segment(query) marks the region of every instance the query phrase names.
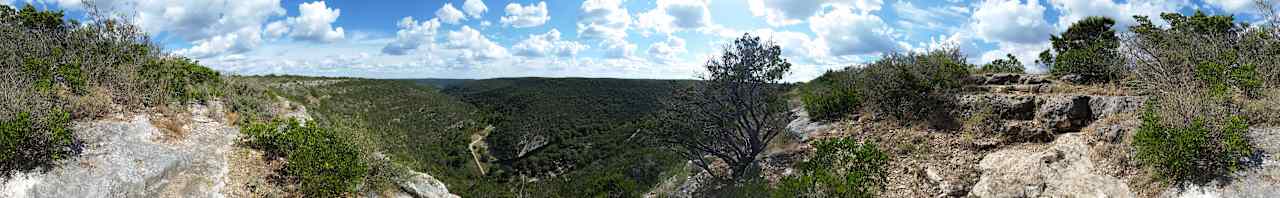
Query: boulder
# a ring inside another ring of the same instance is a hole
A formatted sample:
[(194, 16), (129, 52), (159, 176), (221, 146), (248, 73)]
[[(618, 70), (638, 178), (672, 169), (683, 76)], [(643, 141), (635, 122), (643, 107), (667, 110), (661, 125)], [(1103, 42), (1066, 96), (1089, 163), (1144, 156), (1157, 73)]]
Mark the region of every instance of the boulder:
[(1084, 77), (1080, 75), (1074, 74), (1068, 74), (1059, 77), (1059, 80), (1075, 84), (1079, 84), (1084, 83)]
[(1057, 133), (1070, 132), (1075, 132), (1091, 123), (1095, 118), (1090, 105), (1090, 97), (1077, 95), (1075, 96), (1056, 96), (1044, 98), (1044, 102), (1035, 113), (1036, 119), (1041, 122), (1048, 131)]
[(1139, 96), (1095, 96), (1090, 99), (1089, 105), (1095, 118), (1100, 118), (1120, 113), (1131, 112), (1138, 112), (1142, 107), (1146, 98)]
[(1012, 74), (1002, 73), (1000, 74), (991, 74), (987, 75), (984, 84), (991, 85), (1001, 85), (1012, 84), (1020, 82), (1021, 75), (1017, 74)]
[(450, 193), (444, 183), (425, 173), (411, 172), (409, 177), (404, 181), (400, 182), (399, 187), (400, 185), (401, 190), (413, 197), (422, 198), (457, 198), (458, 196)]
[(984, 156), (979, 165), (981, 175), (968, 196), (979, 197), (1132, 197), (1136, 196), (1128, 187), (1124, 181), (1110, 176), (1097, 174), (1093, 171), (1094, 165), (1087, 155), (1090, 150), (1084, 139), (1079, 133), (1059, 135), (1054, 142), (1046, 146), (1017, 147), (1000, 150)]

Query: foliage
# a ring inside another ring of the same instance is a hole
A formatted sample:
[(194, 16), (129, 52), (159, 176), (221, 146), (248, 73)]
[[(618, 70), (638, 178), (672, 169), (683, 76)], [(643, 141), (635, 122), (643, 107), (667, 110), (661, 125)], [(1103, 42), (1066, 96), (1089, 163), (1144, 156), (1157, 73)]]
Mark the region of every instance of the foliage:
[[(659, 180), (657, 173), (677, 162), (676, 156), (649, 145), (650, 139), (635, 135), (637, 130), (652, 125), (648, 117), (661, 107), (660, 101), (669, 99), (674, 86), (691, 82), (689, 81), (565, 78), (503, 78), (470, 81), (457, 83), (443, 91), (475, 106), (484, 114), (483, 120), (496, 128), (485, 140), (493, 157), (490, 162), (494, 163), (487, 182), (475, 188), (459, 190), (461, 195), (490, 196), (515, 195), (517, 191), (529, 196), (597, 197), (602, 196), (638, 196)], [(499, 185), (502, 193), (495, 195), (495, 189), (482, 189), (489, 184)], [(539, 178), (539, 182), (523, 182), (522, 177)], [(538, 146), (531, 140), (545, 140), (545, 144)], [(420, 83), (426, 80), (414, 80)]]
[(851, 138), (836, 139), (819, 141), (813, 144), (816, 151), (813, 157), (798, 165), (796, 174), (783, 178), (772, 193), (772, 197), (873, 197), (885, 187), (887, 173), (885, 167), (888, 160), (888, 155), (879, 150), (874, 143), (861, 144)]
[(1156, 176), (1170, 182), (1199, 181), (1205, 181), (1241, 168), (1241, 161), (1252, 154), (1253, 149), (1245, 135), (1249, 126), (1247, 120), (1242, 116), (1235, 115), (1227, 117), (1225, 121), (1217, 121), (1223, 125), (1219, 129), (1203, 118), (1194, 119), (1188, 126), (1167, 125), (1151, 107), (1142, 116), (1142, 124), (1134, 136), (1134, 146), (1137, 151), (1137, 157), (1141, 164), (1154, 170)]
[[(4, 165), (0, 165), (0, 172), (23, 171), (50, 166), (57, 160), (73, 157), (79, 153), (79, 143), (72, 131), (66, 127), (73, 120), (94, 118), (114, 106), (126, 109), (144, 109), (158, 105), (179, 104), (216, 94), (218, 73), (190, 62), (174, 64), (175, 60), (159, 53), (160, 48), (150, 43), (146, 35), (135, 26), (98, 15), (91, 16), (93, 22), (85, 24), (72, 20), (64, 20), (62, 11), (39, 10), (29, 4), (19, 10), (0, 5), (0, 57), (0, 83), (0, 120), (6, 124), (3, 154)], [(184, 74), (154, 76), (142, 75), (147, 73)], [(153, 67), (140, 66), (149, 62), (160, 64)]]
[(1119, 46), (1119, 38), (1111, 27), (1116, 23), (1113, 19), (1093, 16), (1085, 18), (1072, 24), (1062, 35), (1051, 37), (1052, 49), (1057, 53), (1056, 58), (1050, 54), (1041, 53), (1041, 61), (1053, 61), (1050, 73), (1054, 75), (1080, 75), (1087, 82), (1105, 82), (1117, 80), (1123, 78), (1122, 59), (1117, 50)]
[(300, 192), (308, 196), (327, 197), (334, 197), (344, 195), (355, 190), (368, 170), (368, 166), (359, 159), (361, 154), (357, 148), (341, 139), (334, 131), (316, 126), (314, 123), (303, 124), (291, 119), (286, 121), (275, 121), (268, 123), (253, 123), (241, 129), (251, 140), (247, 143), (255, 148), (261, 149), (273, 156), (282, 156), (286, 158), (285, 170), (287, 175), (295, 178), (301, 183)]
[(1007, 54), (1005, 59), (998, 59), (977, 69), (977, 73), (1015, 73), (1020, 74), (1025, 73), (1022, 63), (1015, 57), (1011, 54)]
[(1154, 170), (1156, 175), (1171, 183), (1202, 182), (1229, 174), (1241, 168), (1243, 159), (1252, 156), (1253, 146), (1245, 135), (1253, 120), (1268, 119), (1245, 117), (1249, 115), (1268, 115), (1262, 112), (1249, 112), (1257, 109), (1243, 109), (1241, 104), (1252, 104), (1256, 98), (1265, 98), (1262, 91), (1270, 86), (1265, 79), (1275, 75), (1276, 70), (1259, 66), (1274, 65), (1280, 52), (1273, 44), (1280, 40), (1259, 33), (1267, 28), (1250, 28), (1245, 24), (1235, 24), (1232, 16), (1210, 16), (1198, 11), (1190, 17), (1174, 13), (1161, 14), (1161, 18), (1168, 22), (1169, 26), (1157, 26), (1146, 16), (1134, 16), (1138, 24), (1129, 28), (1135, 33), (1125, 44), (1132, 50), (1127, 51), (1135, 64), (1136, 77), (1152, 99), (1147, 102), (1148, 106), (1142, 118), (1143, 124), (1135, 136), (1135, 145), (1141, 164)]
[(43, 117), (33, 117), (31, 113), (22, 112), (12, 119), (6, 120), (0, 120), (0, 171), (0, 176), (7, 176), (10, 170), (27, 170), (42, 167), (52, 166), (54, 162), (79, 154), (80, 141), (75, 140), (69, 127), (71, 119), (69, 112), (55, 111)]
[(861, 69), (856, 68), (847, 68), (840, 71), (828, 71), (823, 75), (799, 87), (799, 92), (801, 101), (805, 108), (813, 119), (820, 120), (829, 120), (838, 118), (852, 113), (856, 113), (861, 109), (864, 97), (859, 87), (860, 82), (856, 81)]
[(955, 92), (965, 84), (964, 78), (969, 75), (968, 71), (971, 66), (965, 64), (964, 56), (956, 49), (941, 49), (923, 53), (895, 54), (886, 55), (879, 60), (868, 65), (863, 69), (859, 78), (863, 81), (876, 83), (863, 83), (860, 92), (866, 94), (866, 104), (870, 105), (871, 110), (901, 120), (911, 121), (933, 119), (941, 113), (946, 113), (950, 102), (949, 94)]
[[(745, 179), (747, 170), (756, 165), (756, 159), (768, 143), (784, 131), (791, 115), (783, 96), (786, 87), (780, 84), (782, 77), (789, 71), (791, 64), (781, 57), (781, 48), (771, 41), (762, 41), (759, 37), (746, 34), (724, 47), (721, 55), (707, 62), (704, 66), (709, 72), (702, 82), (679, 91), (663, 112), (659, 126), (654, 131), (658, 137), (674, 147), (677, 152), (717, 178), (725, 180)], [(711, 170), (710, 165), (714, 162), (723, 162), (728, 168), (727, 174)]]

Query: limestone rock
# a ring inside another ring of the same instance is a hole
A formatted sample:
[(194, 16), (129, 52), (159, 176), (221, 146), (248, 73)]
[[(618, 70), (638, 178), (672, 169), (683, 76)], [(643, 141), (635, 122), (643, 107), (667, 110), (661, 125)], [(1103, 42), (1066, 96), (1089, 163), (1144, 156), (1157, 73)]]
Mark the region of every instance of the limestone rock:
[(413, 197), (424, 198), (457, 198), (458, 196), (450, 193), (444, 183), (427, 174), (422, 173), (412, 172), (410, 177), (405, 181), (402, 181), (399, 185), (402, 190)]
[(1042, 123), (1049, 131), (1057, 133), (1078, 131), (1089, 124), (1095, 119), (1090, 104), (1090, 96), (1085, 96), (1078, 95), (1074, 96), (1065, 96), (1049, 97), (1045, 98), (1044, 102), (1035, 113), (1036, 119)]
[(979, 168), (982, 173), (978, 182), (968, 195), (978, 197), (1131, 197), (1136, 196), (1122, 180), (1106, 175), (1100, 175), (1093, 172), (1094, 166), (1087, 156), (1088, 147), (1080, 133), (1062, 134), (1050, 145), (1038, 147), (1006, 148), (987, 155), (980, 161)]

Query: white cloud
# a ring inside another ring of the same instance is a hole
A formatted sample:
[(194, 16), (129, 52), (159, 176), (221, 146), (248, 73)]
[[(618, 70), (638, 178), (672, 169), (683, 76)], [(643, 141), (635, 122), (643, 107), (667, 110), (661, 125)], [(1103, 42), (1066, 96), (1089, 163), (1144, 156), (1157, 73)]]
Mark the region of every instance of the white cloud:
[(410, 17), (405, 17), (396, 24), (400, 28), (396, 34), (396, 39), (381, 49), (384, 54), (397, 55), (406, 55), (409, 51), (417, 49), (423, 45), (429, 45), (433, 43), (437, 31), (441, 24), (436, 18), (419, 22)]
[(589, 39), (612, 40), (622, 40), (626, 35), (626, 31), (630, 25), (631, 19), (627, 9), (623, 8), (621, 4), (621, 0), (586, 0), (581, 7), (581, 13), (577, 25), (579, 37)]
[(513, 27), (522, 28), (539, 26), (545, 24), (550, 19), (545, 1), (541, 1), (536, 4), (531, 4), (528, 6), (521, 6), (520, 4), (514, 3), (509, 4), (505, 7), (506, 15), (501, 18), (501, 23), (505, 25), (509, 25)]
[(964, 19), (969, 12), (968, 8), (956, 6), (949, 6), (926, 7), (923, 8), (915, 6), (912, 2), (899, 1), (893, 5), (894, 11), (900, 20), (896, 23), (901, 27), (905, 29), (943, 30), (946, 29), (956, 29), (955, 24), (948, 24), (954, 22), (958, 19)]
[(487, 7), (482, 0), (466, 0), (463, 5), (463, 9), (466, 13), (469, 16), (476, 19), (480, 19), (483, 13), (487, 11)]
[(637, 28), (646, 30), (645, 35), (649, 34), (653, 31), (664, 33), (671, 33), (675, 31), (687, 29), (695, 29), (712, 26), (710, 12), (708, 7), (709, 1), (705, 0), (659, 0), (656, 7), (649, 11), (637, 15)]
[(278, 38), (283, 36), (288, 33), (289, 29), (288, 25), (283, 21), (274, 21), (276, 22), (269, 23), (266, 27), (265, 33), (271, 38)]
[[(1181, 8), (1192, 3), (1187, 0), (1137, 0), (1124, 3), (1118, 3), (1111, 0), (1051, 0), (1050, 3), (1061, 13), (1055, 28), (1059, 31), (1065, 31), (1072, 23), (1089, 16), (1103, 16), (1114, 19), (1117, 23), (1113, 28), (1123, 30), (1127, 30), (1128, 26), (1135, 25), (1137, 21), (1131, 16), (1138, 15), (1149, 16), (1154, 19), (1158, 19), (1161, 13), (1170, 12), (1176, 12)], [(1156, 23), (1164, 23), (1160, 20), (1152, 20)]]
[(767, 23), (772, 26), (785, 26), (800, 23), (806, 18), (816, 14), (823, 9), (825, 5), (840, 5), (854, 9), (864, 13), (872, 12), (880, 9), (883, 2), (882, 0), (806, 0), (802, 1), (784, 0), (748, 0), (747, 4), (752, 15), (759, 17), (765, 17)]
[(651, 44), (648, 52), (651, 56), (667, 63), (677, 62), (679, 59), (679, 55), (683, 54), (687, 52), (685, 40), (676, 36), (668, 35), (666, 40), (664, 41)]
[(784, 57), (790, 58), (794, 61), (811, 61), (815, 58), (825, 57), (828, 51), (826, 44), (819, 41), (805, 33), (789, 31), (775, 31), (771, 29), (756, 29), (752, 34), (767, 40), (772, 40), (782, 48)]
[(1043, 43), (1020, 44), (1018, 43), (1001, 43), (997, 49), (985, 52), (980, 57), (975, 64), (983, 64), (988, 63), (997, 59), (1001, 59), (1005, 58), (1007, 54), (1012, 54), (1021, 62), (1028, 73), (1043, 73), (1047, 72), (1047, 68), (1041, 68), (1035, 65), (1034, 61), (1038, 58), (1039, 51), (1040, 52), (1051, 47), (1047, 41)]
[(509, 57), (507, 50), (503, 47), (486, 38), (482, 33), (468, 26), (463, 26), (460, 30), (447, 32), (446, 36), (447, 42), (444, 43), (446, 48), (456, 50), (460, 50), (459, 60), (465, 63), (483, 62), (506, 58)]
[(636, 45), (631, 43), (626, 40), (622, 39), (607, 39), (600, 43), (600, 47), (602, 47), (604, 52), (603, 57), (609, 59), (634, 59), (634, 52), (636, 48)]
[(574, 57), (581, 51), (587, 48), (587, 46), (574, 41), (561, 40), (561, 34), (557, 29), (553, 29), (543, 34), (537, 34), (531, 35), (526, 39), (514, 45), (512, 49), (517, 56), (530, 57), (544, 57), (548, 56), (567, 57)]
[(866, 12), (855, 13), (853, 7), (835, 6), (829, 12), (809, 18), (810, 29), (817, 35), (818, 39), (827, 45), (829, 54), (835, 56), (872, 54), (890, 52), (900, 48), (899, 44), (894, 41), (893, 30), (877, 16)]
[(218, 35), (210, 38), (197, 40), (192, 43), (192, 47), (175, 51), (176, 54), (198, 58), (207, 58), (227, 54), (237, 54), (245, 52), (257, 47), (262, 41), (258, 28), (250, 27), (246, 27), (240, 31), (228, 33), (223, 35)]
[[(333, 42), (341, 40), (345, 38), (345, 30), (341, 27), (334, 28), (332, 25), (342, 13), (337, 9), (331, 9), (326, 6), (324, 1), (316, 1), (318, 2), (304, 3), (299, 5), (300, 16), (296, 17), (291, 17), (286, 20), (291, 27), (289, 35), (295, 39), (307, 41), (324, 42)], [(273, 24), (268, 25), (268, 34), (274, 35), (280, 29), (277, 27), (272, 27)]]
[(1043, 17), (1046, 8), (1042, 6), (1036, 0), (1029, 1), (1025, 4), (1020, 3), (1019, 0), (986, 0), (980, 4), (973, 15), (973, 23), (971, 27), (981, 39), (991, 42), (1010, 42), (1024, 44), (1047, 42), (1050, 35), (1054, 32), (1051, 26)]
[(445, 3), (442, 7), (435, 12), (436, 17), (442, 22), (450, 24), (457, 24), (462, 21), (466, 19), (466, 15), (461, 11), (457, 9), (450, 3)]
[(1228, 12), (1233, 13), (1254, 13), (1258, 12), (1258, 8), (1253, 0), (1205, 0), (1205, 2), (1211, 5), (1216, 6)]

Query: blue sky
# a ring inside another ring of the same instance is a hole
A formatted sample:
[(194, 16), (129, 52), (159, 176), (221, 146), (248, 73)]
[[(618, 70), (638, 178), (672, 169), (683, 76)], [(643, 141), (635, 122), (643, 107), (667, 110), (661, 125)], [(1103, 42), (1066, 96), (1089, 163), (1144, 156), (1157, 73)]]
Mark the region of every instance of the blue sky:
[[(701, 71), (700, 64), (712, 57), (723, 43), (745, 33), (764, 36), (783, 46), (785, 57), (795, 64), (788, 81), (808, 81), (826, 70), (871, 62), (884, 53), (928, 50), (944, 45), (960, 47), (971, 63), (980, 64), (1014, 53), (1032, 71), (1044, 71), (1032, 63), (1037, 52), (1050, 47), (1046, 38), (1065, 29), (1072, 22), (1085, 16), (1100, 15), (1119, 19), (1118, 29), (1133, 23), (1131, 15), (1153, 15), (1163, 12), (1189, 13), (1199, 9), (1210, 13), (1235, 14), (1240, 22), (1261, 21), (1251, 0), (940, 0), (922, 1), (878, 0), (549, 0), (426, 0), (373, 1), (361, 0), (199, 0), (177, 1), (132, 0), (98, 0), (98, 7), (132, 18), (172, 53), (195, 58), (214, 69), (237, 74), (289, 74), (383, 78), (482, 78), (532, 76), (556, 77), (693, 78)], [(68, 10), (71, 18), (83, 17), (84, 7), (79, 0), (0, 0), (3, 5), (35, 4), (42, 7)]]

